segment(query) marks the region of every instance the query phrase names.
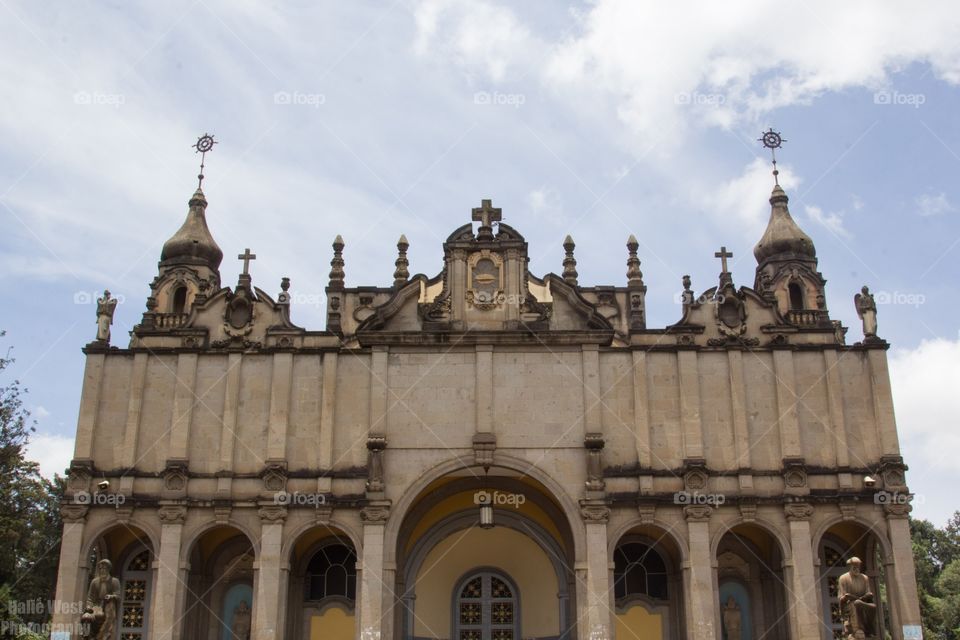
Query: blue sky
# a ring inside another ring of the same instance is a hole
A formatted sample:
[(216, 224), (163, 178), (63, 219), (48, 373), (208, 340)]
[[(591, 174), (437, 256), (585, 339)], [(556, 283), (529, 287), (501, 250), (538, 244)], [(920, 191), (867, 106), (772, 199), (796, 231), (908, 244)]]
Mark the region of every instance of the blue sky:
[(291, 278), (296, 323), (320, 329), (332, 237), (343, 234), (348, 285), (391, 283), (398, 235), (409, 238), (411, 273), (435, 274), (441, 266), (441, 242), (486, 197), (528, 238), (533, 273), (560, 272), (563, 236), (574, 236), (581, 284), (624, 284), (627, 235), (639, 239), (651, 327), (677, 321), (680, 277), (689, 272), (698, 291), (712, 286), (719, 268), (712, 254), (723, 244), (733, 251), (734, 281), (751, 286), (755, 264), (751, 251), (769, 215), (770, 166), (756, 138), (771, 125), (788, 140), (778, 158), (792, 213), (816, 243), (831, 315), (849, 326), (851, 343), (861, 334), (851, 299), (864, 283), (877, 294), (880, 334), (894, 345), (890, 355), (900, 433), (918, 514), (941, 524), (960, 505), (951, 489), (958, 483), (960, 340), (957, 263), (960, 258), (960, 92), (960, 8), (952, 3), (706, 3), (673, 7), (653, 2), (529, 3), (435, 1), (262, 3), (200, 1), (152, 3), (0, 3), (0, 221), (0, 291), (6, 300), (0, 319), (17, 362), (7, 373), (24, 381), (39, 428), (32, 451), (47, 472), (63, 469), (71, 455), (83, 364), (80, 347), (95, 336), (93, 296), (106, 287), (121, 297), (113, 332), (116, 345), (140, 318), (163, 241), (180, 225), (199, 165), (190, 145), (207, 130), (221, 141), (207, 160), (208, 221), (225, 254), (222, 281), (232, 285), (240, 268), (234, 256), (248, 246), (259, 256), (251, 268), (256, 285), (275, 293), (283, 275)]

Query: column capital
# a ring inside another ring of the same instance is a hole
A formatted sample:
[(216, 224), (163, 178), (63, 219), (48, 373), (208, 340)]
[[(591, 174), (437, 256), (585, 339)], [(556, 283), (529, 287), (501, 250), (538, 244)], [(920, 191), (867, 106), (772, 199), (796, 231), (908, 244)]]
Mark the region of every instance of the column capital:
[(360, 517), (365, 526), (372, 525), (377, 525), (381, 526), (385, 524), (390, 514), (391, 501), (387, 500), (370, 501), (360, 512)]
[(286, 507), (278, 505), (267, 504), (260, 507), (258, 514), (263, 525), (270, 524), (282, 524), (287, 516), (287, 511)]
[(689, 522), (708, 522), (714, 510), (710, 505), (688, 505), (683, 508), (684, 518)]
[(809, 521), (814, 511), (813, 507), (809, 504), (804, 502), (792, 502), (784, 505), (784, 511), (788, 521)]
[(163, 505), (158, 510), (158, 515), (162, 525), (175, 524), (182, 524), (185, 520), (187, 509), (185, 506), (179, 505)]
[(908, 502), (892, 502), (884, 504), (884, 509), (887, 519), (906, 519), (912, 510), (912, 505)]
[(60, 506), (60, 513), (63, 521), (71, 523), (84, 522), (89, 509), (88, 505), (80, 504), (71, 504), (67, 503)]
[(580, 500), (580, 510), (581, 516), (586, 523), (591, 524), (607, 524), (611, 511), (604, 500)]

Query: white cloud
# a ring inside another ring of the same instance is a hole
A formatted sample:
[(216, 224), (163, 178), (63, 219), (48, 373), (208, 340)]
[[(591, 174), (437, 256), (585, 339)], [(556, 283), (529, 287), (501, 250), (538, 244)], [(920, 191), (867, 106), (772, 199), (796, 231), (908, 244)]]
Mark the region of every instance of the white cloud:
[(960, 432), (955, 429), (956, 416), (960, 414), (960, 395), (956, 391), (956, 381), (960, 379), (960, 340), (938, 339), (923, 341), (916, 349), (900, 349), (892, 351), (890, 359), (890, 372), (901, 444), (905, 459), (911, 469), (908, 479), (912, 490), (920, 496), (922, 504), (916, 506), (921, 517), (930, 517), (942, 522), (958, 507), (953, 489), (960, 480), (955, 453), (960, 450)]
[(41, 474), (45, 477), (52, 479), (55, 474), (63, 475), (73, 456), (74, 448), (74, 438), (60, 435), (40, 433), (34, 433), (30, 439), (26, 453), (27, 458), (39, 463)]
[(920, 216), (932, 216), (954, 211), (955, 207), (949, 202), (945, 193), (942, 192), (936, 195), (930, 194), (923, 194), (914, 199)]
[[(774, 186), (770, 163), (760, 158), (756, 158), (745, 167), (740, 175), (722, 184), (713, 192), (700, 199), (721, 222), (729, 222), (744, 230), (746, 235), (759, 239), (769, 218), (770, 212), (769, 196)], [(781, 165), (780, 184), (789, 193), (799, 185), (800, 179), (786, 165)]]
[(554, 189), (547, 186), (543, 186), (530, 192), (526, 198), (526, 203), (533, 215), (539, 217), (545, 214), (557, 214), (561, 208), (561, 195)]
[(38, 419), (43, 419), (51, 415), (50, 411), (43, 406), (38, 404), (31, 412), (32, 416)]
[(876, 89), (889, 85), (889, 75), (912, 62), (929, 63), (935, 76), (952, 83), (960, 83), (960, 14), (948, 0), (932, 3), (920, 12), (908, 4), (867, 2), (774, 4), (756, 0), (698, 4), (693, 20), (687, 4), (629, 0), (599, 0), (586, 12), (573, 12), (575, 34), (549, 42), (532, 35), (511, 10), (492, 3), (427, 0), (417, 8), (417, 52), (440, 55), (499, 82), (514, 67), (524, 74), (539, 74), (545, 84), (561, 92), (571, 92), (571, 107), (615, 114), (639, 138), (650, 138), (669, 131), (674, 140), (690, 129), (704, 125), (728, 128), (741, 121), (756, 125), (766, 113), (783, 106), (809, 103), (825, 92), (856, 88)]
[(850, 234), (843, 225), (843, 211), (833, 212), (824, 212), (821, 207), (814, 205), (805, 205), (805, 211), (806, 215), (809, 219), (817, 224), (822, 226), (839, 236), (845, 237), (849, 237)]

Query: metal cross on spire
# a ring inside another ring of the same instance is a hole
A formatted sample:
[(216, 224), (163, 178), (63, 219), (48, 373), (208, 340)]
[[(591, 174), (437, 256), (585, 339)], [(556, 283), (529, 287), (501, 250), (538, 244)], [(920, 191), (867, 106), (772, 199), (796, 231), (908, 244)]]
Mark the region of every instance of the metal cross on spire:
[(762, 133), (761, 138), (758, 138), (766, 148), (770, 149), (771, 153), (773, 168), (773, 173), (775, 180), (775, 184), (779, 185), (778, 177), (779, 173), (777, 166), (777, 162), (775, 154), (775, 150), (781, 147), (786, 140), (782, 138), (780, 132), (776, 132), (771, 128), (767, 131)]
[(198, 175), (198, 189), (201, 189), (202, 185), (205, 156), (206, 153), (212, 150), (214, 144), (217, 144), (212, 134), (205, 133), (203, 136), (199, 137), (195, 145), (192, 145), (198, 153), (201, 153), (201, 159), (200, 172)]

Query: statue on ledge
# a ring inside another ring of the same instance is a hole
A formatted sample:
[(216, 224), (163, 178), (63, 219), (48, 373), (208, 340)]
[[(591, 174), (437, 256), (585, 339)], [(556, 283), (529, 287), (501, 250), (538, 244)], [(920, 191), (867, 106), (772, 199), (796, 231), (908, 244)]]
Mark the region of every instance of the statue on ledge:
[(97, 328), (96, 341), (109, 345), (110, 337), (110, 328), (118, 301), (116, 298), (112, 298), (109, 290), (105, 290), (103, 297), (97, 299)]
[(96, 575), (89, 586), (84, 613), (81, 617), (81, 623), (84, 629), (82, 637), (85, 640), (113, 640), (116, 634), (115, 630), (118, 617), (118, 607), (121, 593), (120, 580), (111, 575), (112, 564), (108, 559), (103, 559), (96, 565)]
[(845, 640), (864, 640), (876, 637), (876, 606), (873, 594), (870, 589), (869, 578), (861, 572), (862, 562), (858, 557), (852, 557), (847, 562), (849, 570), (839, 578), (839, 600)]
[(861, 293), (855, 295), (855, 304), (857, 313), (862, 321), (864, 337), (868, 339), (876, 338), (877, 332), (877, 310), (874, 296), (869, 291), (868, 287), (864, 285), (861, 290)]
[(251, 610), (246, 600), (243, 600), (234, 608), (231, 629), (231, 638), (238, 640), (250, 640), (251, 624)]
[(722, 608), (722, 617), (723, 625), (727, 640), (741, 640), (741, 631), (742, 621), (740, 608), (732, 594), (728, 598), (726, 603)]

